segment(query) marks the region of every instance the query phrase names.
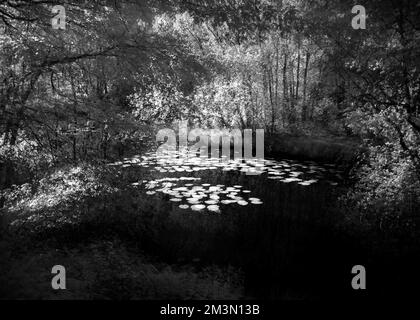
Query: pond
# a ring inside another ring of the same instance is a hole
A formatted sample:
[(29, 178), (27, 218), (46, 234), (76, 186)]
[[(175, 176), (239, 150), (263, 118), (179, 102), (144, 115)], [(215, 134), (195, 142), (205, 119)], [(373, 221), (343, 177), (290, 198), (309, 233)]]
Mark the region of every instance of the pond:
[(322, 164), (311, 161), (299, 161), (288, 159), (262, 159), (258, 160), (205, 158), (197, 157), (188, 158), (182, 153), (174, 152), (164, 156), (149, 153), (109, 164), (122, 170), (143, 170), (142, 179), (132, 182), (130, 188), (138, 189), (144, 198), (152, 202), (155, 213), (152, 227), (154, 235), (153, 240), (148, 244), (153, 252), (171, 262), (178, 263), (194, 263), (198, 268), (213, 264), (235, 266), (244, 274), (245, 297), (268, 298), (305, 298), (333, 297), (339, 293), (346, 294), (350, 288), (352, 259), (356, 250), (350, 246), (351, 241), (336, 233), (334, 227), (340, 219), (336, 201), (343, 181), (343, 172), (332, 164)]

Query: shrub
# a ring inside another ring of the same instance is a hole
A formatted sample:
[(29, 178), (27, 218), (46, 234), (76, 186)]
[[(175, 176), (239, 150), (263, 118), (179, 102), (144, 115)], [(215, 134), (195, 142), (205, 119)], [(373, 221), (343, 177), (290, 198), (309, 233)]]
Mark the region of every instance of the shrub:
[(364, 160), (353, 172), (356, 183), (342, 199), (348, 207), (354, 208), (352, 214), (356, 216), (358, 220), (370, 227), (377, 228), (384, 231), (395, 231), (400, 230), (404, 232), (413, 228), (420, 208), (420, 182), (416, 174), (414, 165), (410, 159), (402, 156), (401, 151), (395, 144), (389, 143), (379, 146), (370, 146), (369, 153)]

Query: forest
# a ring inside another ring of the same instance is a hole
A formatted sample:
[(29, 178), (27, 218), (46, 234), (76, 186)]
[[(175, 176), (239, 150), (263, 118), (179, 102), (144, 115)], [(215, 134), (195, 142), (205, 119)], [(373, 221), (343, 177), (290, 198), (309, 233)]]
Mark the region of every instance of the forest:
[[(361, 299), (404, 296), (420, 285), (420, 158), (420, 2), (409, 0), (92, 0), (0, 0), (0, 299), (267, 299), (306, 300), (347, 297)], [(180, 123), (202, 130), (264, 130), (264, 155), (258, 175), (243, 174), (252, 166), (246, 159), (189, 158), (157, 156), (156, 151), (164, 140), (156, 139), (162, 129), (181, 133)], [(368, 290), (353, 290), (351, 269), (356, 265), (364, 265), (368, 279)], [(66, 290), (53, 290), (51, 270), (56, 264), (66, 267)]]

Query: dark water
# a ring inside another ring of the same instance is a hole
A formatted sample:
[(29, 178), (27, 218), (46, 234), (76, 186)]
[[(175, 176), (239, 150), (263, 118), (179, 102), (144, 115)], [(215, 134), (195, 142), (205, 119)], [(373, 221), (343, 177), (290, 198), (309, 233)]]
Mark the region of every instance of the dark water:
[[(147, 245), (151, 251), (173, 263), (193, 263), (199, 267), (212, 264), (236, 266), (244, 273), (245, 297), (300, 299), (345, 296), (351, 294), (351, 267), (362, 262), (353, 241), (337, 231), (336, 227), (342, 218), (336, 203), (342, 179), (342, 173), (333, 166), (311, 162), (300, 162), (286, 159), (261, 161), (254, 163), (238, 160), (223, 161), (219, 159), (185, 158), (174, 155), (166, 157), (156, 157), (153, 153), (142, 157), (135, 157), (111, 165), (126, 170), (141, 168), (147, 172), (148, 179), (133, 181), (132, 185), (149, 200), (155, 211), (151, 228), (154, 235)], [(247, 170), (251, 170), (253, 174), (247, 176)]]

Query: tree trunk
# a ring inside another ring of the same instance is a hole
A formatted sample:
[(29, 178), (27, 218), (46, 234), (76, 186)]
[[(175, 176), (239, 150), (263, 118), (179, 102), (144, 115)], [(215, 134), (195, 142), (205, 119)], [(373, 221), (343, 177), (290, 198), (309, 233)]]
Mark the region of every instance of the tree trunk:
[(279, 79), (279, 75), (278, 77), (279, 71), (279, 47), (278, 38), (276, 38), (276, 47), (275, 45), (276, 51), (276, 58), (275, 77), (275, 107), (272, 108), (272, 122), (271, 131), (272, 135), (274, 133), (276, 116), (276, 110), (277, 110), (279, 106), (278, 99)]
[(283, 73), (283, 106), (284, 104), (283, 111), (283, 118), (284, 120), (288, 118), (289, 103), (288, 98), (288, 92), (287, 73), (287, 63), (288, 55), (286, 52), (284, 56)]
[(297, 66), (296, 83), (296, 88), (295, 99), (298, 100), (299, 93), (300, 77), (300, 58), (301, 60), (300, 45), (301, 47), (300, 39), (298, 39), (298, 51)]
[(310, 57), (310, 53), (308, 50), (306, 53), (305, 68), (304, 72), (303, 93), (302, 113), (302, 121), (306, 121), (308, 117), (307, 112), (306, 98), (307, 90), (307, 79), (308, 69)]

